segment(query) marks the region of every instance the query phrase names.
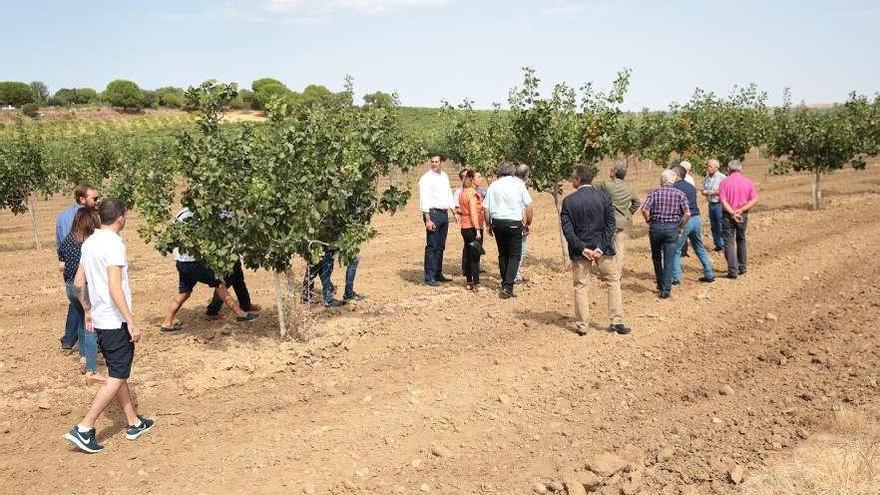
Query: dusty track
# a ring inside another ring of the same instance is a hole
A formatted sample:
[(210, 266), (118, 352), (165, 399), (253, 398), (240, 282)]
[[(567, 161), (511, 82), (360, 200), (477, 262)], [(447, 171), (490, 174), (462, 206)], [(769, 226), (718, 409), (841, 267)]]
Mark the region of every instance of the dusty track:
[[(86, 409), (92, 391), (81, 384), (74, 359), (56, 350), (66, 306), (51, 250), (28, 250), (28, 220), (3, 213), (0, 336), (0, 444), (6, 453), (0, 465), (5, 491), (35, 493), (301, 493), (422, 493), (530, 493), (536, 482), (559, 489), (562, 478), (584, 477), (584, 464), (605, 451), (627, 460), (628, 470), (603, 481), (609, 493), (731, 493), (727, 472), (737, 464), (748, 472), (761, 466), (771, 452), (793, 448), (837, 402), (877, 405), (880, 347), (876, 336), (880, 267), (874, 247), (880, 239), (880, 224), (872, 214), (880, 205), (880, 169), (875, 164), (863, 173), (845, 171), (826, 180), (828, 207), (819, 213), (803, 210), (809, 190), (806, 177), (771, 177), (762, 184), (762, 202), (751, 218), (749, 275), (699, 286), (696, 259), (686, 260), (685, 282), (667, 302), (654, 298), (645, 229), (641, 222), (631, 233), (625, 282), (626, 319), (636, 330), (626, 338), (599, 331), (581, 338), (563, 328), (571, 309), (570, 274), (558, 272), (558, 243), (551, 203), (542, 195), (527, 266), (531, 281), (514, 301), (499, 301), (491, 289), (475, 297), (457, 284), (437, 290), (418, 285), (423, 237), (415, 214), (376, 219), (379, 235), (363, 253), (358, 289), (371, 296), (365, 303), (324, 317), (316, 339), (305, 345), (277, 341), (272, 309), (253, 327), (235, 327), (205, 320), (194, 300), (180, 318), (190, 325), (185, 335), (161, 336), (155, 326), (176, 282), (173, 265), (128, 232), (136, 315), (148, 333), (138, 352), (134, 375), (141, 410), (158, 418), (156, 431), (134, 443), (123, 440), (117, 414), (111, 412), (98, 429), (107, 451), (95, 457), (72, 452), (60, 437)], [(271, 303), (269, 274), (248, 275), (255, 300), (267, 306)], [(457, 276), (461, 239), (453, 229), (446, 254), (447, 271)], [(492, 245), (485, 263), (489, 288), (498, 283)], [(596, 325), (604, 325), (604, 305), (598, 288), (594, 292)], [(636, 189), (644, 192), (654, 182), (652, 173), (642, 170)], [(63, 199), (40, 204), (41, 211), (61, 209)], [(44, 213), (41, 224), (45, 239), (51, 235), (51, 219)], [(723, 258), (713, 255), (715, 269), (723, 269)], [(209, 297), (202, 287), (195, 301)], [(764, 170), (746, 170), (760, 179)]]

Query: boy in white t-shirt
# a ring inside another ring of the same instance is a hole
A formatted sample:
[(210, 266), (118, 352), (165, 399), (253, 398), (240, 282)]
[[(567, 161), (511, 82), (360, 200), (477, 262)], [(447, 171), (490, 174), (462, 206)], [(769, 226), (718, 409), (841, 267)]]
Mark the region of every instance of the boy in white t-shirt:
[(133, 320), (131, 312), (131, 295), (127, 272), (126, 248), (119, 233), (125, 226), (126, 208), (124, 203), (117, 199), (106, 199), (100, 205), (99, 212), (102, 226), (82, 244), (82, 256), (75, 280), (76, 291), (85, 311), (85, 323), (87, 331), (97, 333), (97, 343), (104, 357), (108, 370), (108, 378), (97, 393), (88, 412), (83, 420), (66, 434), (65, 438), (85, 452), (96, 453), (102, 450), (103, 446), (97, 443), (95, 425), (98, 418), (114, 399), (118, 400), (127, 420), (126, 438), (132, 441), (152, 428), (154, 421), (137, 414), (131, 399), (128, 384), (134, 353), (135, 342), (140, 339), (140, 331)]

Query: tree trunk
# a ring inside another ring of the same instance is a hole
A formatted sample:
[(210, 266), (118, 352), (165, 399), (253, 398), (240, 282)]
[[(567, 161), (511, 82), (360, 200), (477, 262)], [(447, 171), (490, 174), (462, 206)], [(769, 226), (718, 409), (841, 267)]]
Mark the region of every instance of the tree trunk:
[(281, 272), (278, 271), (274, 271), (275, 299), (276, 307), (278, 316), (278, 320), (280, 332), (280, 336), (283, 340), (288, 334), (285, 322), (285, 313), (281, 289)]
[(556, 193), (551, 193), (554, 200), (554, 204), (556, 208), (557, 216), (557, 223), (563, 257), (563, 267), (567, 270), (570, 266), (570, 261), (566, 239), (562, 230), (561, 219), (561, 208), (562, 198)]
[(820, 178), (821, 176), (818, 168), (813, 170), (812, 191), (813, 210), (819, 210), (821, 206), (822, 195), (820, 183)]
[(38, 229), (36, 214), (36, 205), (32, 195), (28, 199), (28, 210), (32, 225), (32, 229), (35, 243), (35, 247), (38, 251), (42, 249), (42, 247)]

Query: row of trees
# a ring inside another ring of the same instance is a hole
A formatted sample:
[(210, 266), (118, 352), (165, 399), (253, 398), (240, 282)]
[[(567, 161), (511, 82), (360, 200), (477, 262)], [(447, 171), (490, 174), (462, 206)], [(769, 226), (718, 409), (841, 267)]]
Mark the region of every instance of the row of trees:
[[(284, 333), (296, 289), (290, 269), (293, 258), (316, 261), (327, 248), (344, 260), (350, 260), (374, 233), (369, 222), (376, 212), (399, 210), (409, 198), (409, 191), (381, 178), (408, 171), (427, 155), (422, 140), (403, 131), (396, 96), (381, 92), (368, 95), (362, 105), (355, 105), (350, 80), (341, 94), (317, 87), (302, 93), (291, 92), (271, 79), (254, 83), (269, 117), (267, 123), (220, 124), (223, 113), (242, 93), (234, 85), (207, 82), (184, 93), (185, 105), (197, 110), (197, 125), (158, 132), (140, 128), (96, 129), (87, 133), (53, 133), (52, 126), (19, 124), (13, 128), (0, 128), (0, 207), (16, 212), (33, 211), (33, 195), (47, 195), (84, 180), (103, 185), (106, 194), (121, 197), (132, 203), (144, 220), (140, 235), (164, 253), (178, 246), (196, 255), (222, 274), (241, 256), (246, 266), (276, 272), (280, 325)], [(587, 84), (577, 88), (559, 83), (543, 95), (536, 72), (525, 68), (523, 83), (509, 92), (509, 110), (476, 111), (469, 100), (455, 106), (445, 104), (441, 114), (445, 126), (439, 149), (460, 164), (490, 171), (503, 159), (530, 164), (534, 188), (552, 195), (558, 210), (571, 166), (579, 162), (595, 164), (604, 159), (649, 159), (661, 166), (688, 157), (699, 170), (707, 158), (740, 159), (753, 147), (763, 147), (776, 161), (775, 171), (810, 170), (819, 195), (819, 175), (850, 164), (858, 168), (880, 148), (880, 98), (852, 95), (841, 107), (820, 111), (787, 104), (771, 110), (765, 106), (766, 96), (753, 87), (738, 89), (725, 98), (700, 90), (684, 105), (671, 105), (667, 111), (626, 114), (621, 109), (630, 79), (629, 71), (621, 71), (606, 92)], [(190, 208), (199, 220), (194, 223), (172, 222), (171, 205), (179, 203)]]
[[(184, 88), (170, 86), (151, 90), (142, 89), (134, 82), (127, 80), (115, 80), (108, 84), (103, 93), (91, 88), (61, 88), (51, 95), (45, 83), (38, 81), (29, 83), (10, 81), (0, 82), (0, 104), (21, 107), (28, 105), (36, 107), (47, 106), (57, 106), (66, 107), (104, 103), (125, 109), (158, 108), (188, 108)], [(301, 92), (292, 91), (282, 82), (273, 78), (262, 78), (253, 82), (252, 89), (240, 89), (227, 104), (230, 108), (263, 110), (272, 98), (282, 98), (293, 104), (312, 101), (323, 98), (331, 97), (335, 94), (322, 85), (309, 85)], [(381, 92), (368, 96), (389, 99), (391, 95)]]
[(512, 89), (508, 98), (509, 112), (496, 107), (487, 118), (472, 108), (472, 102), (467, 100), (456, 106), (444, 103), (445, 128), (440, 145), (460, 164), (485, 169), (504, 159), (530, 164), (535, 189), (550, 193), (559, 206), (561, 185), (567, 179), (572, 163), (597, 163), (603, 159), (646, 160), (663, 167), (684, 159), (692, 161), (696, 173), (701, 174), (708, 159), (715, 158), (724, 164), (733, 159), (742, 160), (751, 149), (764, 150), (774, 162), (771, 172), (808, 171), (814, 176), (813, 207), (821, 206), (820, 175), (848, 166), (863, 169), (866, 157), (876, 155), (880, 149), (880, 94), (872, 98), (852, 93), (844, 104), (821, 110), (793, 104), (787, 90), (784, 105), (771, 109), (766, 105), (767, 95), (754, 85), (735, 89), (725, 97), (698, 88), (685, 104), (672, 104), (664, 111), (644, 111), (634, 114), (621, 111), (630, 76), (629, 71), (621, 71), (607, 92), (596, 91), (590, 82), (576, 89), (566, 84), (556, 84), (546, 96), (539, 91), (540, 80), (532, 69), (525, 68), (522, 86)]

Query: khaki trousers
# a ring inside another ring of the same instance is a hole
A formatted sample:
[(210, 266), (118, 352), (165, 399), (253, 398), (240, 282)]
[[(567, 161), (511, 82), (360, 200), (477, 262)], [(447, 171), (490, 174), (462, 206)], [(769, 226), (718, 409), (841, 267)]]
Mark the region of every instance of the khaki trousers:
[(576, 315), (580, 323), (590, 325), (589, 288), (589, 277), (592, 273), (603, 283), (608, 299), (608, 311), (612, 324), (622, 324), (622, 297), (620, 281), (620, 264), (616, 256), (604, 256), (597, 262), (593, 262), (580, 258), (572, 261)]
[(625, 247), (627, 239), (627, 235), (626, 231), (620, 230), (615, 233), (613, 240), (613, 245), (615, 252), (615, 257), (618, 263), (618, 272), (619, 276), (622, 276), (625, 256)]

